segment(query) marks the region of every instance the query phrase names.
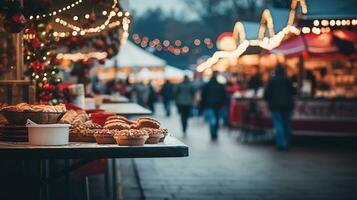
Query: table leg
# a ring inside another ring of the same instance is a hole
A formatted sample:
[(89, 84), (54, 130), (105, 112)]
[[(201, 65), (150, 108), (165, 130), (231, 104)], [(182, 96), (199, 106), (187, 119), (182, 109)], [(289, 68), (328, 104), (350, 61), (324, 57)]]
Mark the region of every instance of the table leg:
[(117, 171), (116, 166), (116, 159), (111, 159), (112, 161), (112, 188), (113, 198), (111, 199), (116, 200), (117, 200), (117, 174), (116, 169)]
[[(48, 200), (50, 199), (50, 183), (48, 183), (44, 182), (43, 185), (44, 183), (45, 199)], [(49, 160), (45, 160), (44, 163), (44, 177), (46, 180), (49, 176)]]
[[(67, 194), (67, 199), (71, 199), (71, 195), (70, 192), (71, 194), (70, 185), (70, 173), (67, 173), (65, 176), (65, 183)], [(70, 164), (70, 160), (68, 159), (66, 159), (65, 162), (65, 168), (69, 168)]]

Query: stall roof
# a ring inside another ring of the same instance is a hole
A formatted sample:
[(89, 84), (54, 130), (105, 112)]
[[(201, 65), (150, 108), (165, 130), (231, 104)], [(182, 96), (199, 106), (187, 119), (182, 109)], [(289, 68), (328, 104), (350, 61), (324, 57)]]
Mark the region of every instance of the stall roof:
[(346, 44), (337, 44), (339, 43), (336, 39), (344, 41), (343, 43), (350, 43), (355, 50), (348, 56), (356, 56), (357, 39), (357, 35), (355, 32), (344, 30), (339, 30), (332, 33), (326, 33), (318, 35), (311, 33), (294, 37), (289, 39), (285, 41), (278, 47), (268, 52), (278, 54), (282, 54), (286, 56), (294, 56), (303, 55), (304, 52), (308, 53), (309, 56), (319, 57), (323, 57), (333, 59), (346, 56), (342, 53), (341, 48), (346, 48), (346, 46), (340, 46)]
[(142, 49), (134, 44), (128, 40), (125, 44), (122, 45), (118, 54), (112, 58), (111, 59), (107, 59), (104, 65), (105, 68), (114, 67), (115, 65), (118, 67), (130, 67), (137, 68), (158, 67), (164, 67), (167, 63), (162, 59)]

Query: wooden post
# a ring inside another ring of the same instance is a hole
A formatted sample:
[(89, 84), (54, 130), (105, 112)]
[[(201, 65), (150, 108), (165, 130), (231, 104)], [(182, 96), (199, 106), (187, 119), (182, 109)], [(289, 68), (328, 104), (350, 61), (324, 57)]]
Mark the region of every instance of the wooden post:
[[(16, 79), (19, 80), (23, 80), (24, 78), (24, 72), (23, 51), (23, 31), (21, 31), (21, 32), (15, 35), (16, 44), (15, 48), (16, 46)], [(20, 0), (20, 5), (23, 6), (23, 0)]]

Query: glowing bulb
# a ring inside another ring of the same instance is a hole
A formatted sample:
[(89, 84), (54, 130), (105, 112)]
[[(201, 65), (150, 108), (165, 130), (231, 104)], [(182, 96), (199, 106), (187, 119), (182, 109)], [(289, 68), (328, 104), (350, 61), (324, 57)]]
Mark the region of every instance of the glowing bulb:
[(314, 20), (313, 22), (314, 26), (319, 26), (320, 22), (319, 24), (319, 20)]
[(74, 16), (73, 19), (75, 21), (79, 20), (78, 19), (78, 16)]
[(90, 17), (90, 15), (89, 14), (85, 14), (85, 19), (89, 19)]
[(105, 15), (103, 16), (107, 15), (107, 11), (104, 10), (102, 13), (102, 15)]
[(80, 35), (85, 35), (85, 31), (81, 30), (83, 31), (80, 31)]
[(121, 12), (118, 12), (117, 16), (119, 17), (123, 16), (123, 12), (119, 11)]
[(73, 31), (72, 34), (74, 36), (78, 35), (77, 34), (77, 31)]

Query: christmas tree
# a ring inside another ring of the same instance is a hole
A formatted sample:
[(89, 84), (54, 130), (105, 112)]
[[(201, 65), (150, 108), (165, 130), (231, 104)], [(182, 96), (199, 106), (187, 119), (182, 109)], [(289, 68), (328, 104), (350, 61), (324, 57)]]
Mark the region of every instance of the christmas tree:
[(56, 65), (58, 65), (58, 61), (56, 58), (56, 54), (54, 50), (56, 46), (53, 35), (53, 31), (50, 24), (48, 22), (48, 18), (43, 20), (36, 20), (31, 23), (30, 27), (25, 29), (24, 40), (24, 62), (27, 67), (26, 75), (33, 81), (36, 86), (37, 96), (39, 101), (43, 102), (47, 102), (53, 104), (57, 104), (61, 98), (58, 87), (61, 82), (61, 78), (58, 76), (59, 70)]

